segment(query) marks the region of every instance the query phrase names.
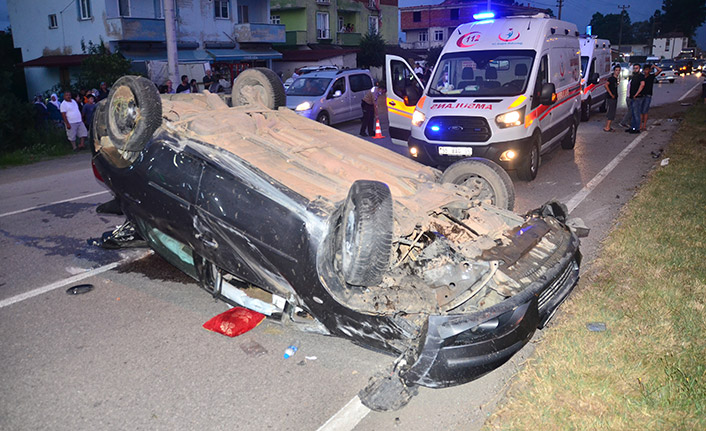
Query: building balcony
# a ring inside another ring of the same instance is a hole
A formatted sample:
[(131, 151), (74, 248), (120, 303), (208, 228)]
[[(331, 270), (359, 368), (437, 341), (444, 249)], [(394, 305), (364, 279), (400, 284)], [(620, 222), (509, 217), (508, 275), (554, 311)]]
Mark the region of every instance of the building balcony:
[(307, 45), (307, 31), (286, 31), (286, 38), (285, 45), (293, 45), (291, 46), (300, 45)]
[(285, 25), (248, 23), (234, 25), (234, 36), (239, 43), (285, 43), (286, 39), (285, 30)]
[(430, 47), (430, 42), (428, 41), (416, 41), (414, 42), (404, 42), (400, 43), (400, 47), (404, 49), (429, 49)]
[(356, 46), (360, 45), (360, 42), (363, 36), (359, 33), (343, 32), (338, 32), (338, 44), (344, 46)]
[(132, 41), (163, 42), (166, 40), (164, 19), (137, 18), (121, 17), (116, 18), (110, 18), (106, 19), (107, 27), (107, 37), (108, 41)]

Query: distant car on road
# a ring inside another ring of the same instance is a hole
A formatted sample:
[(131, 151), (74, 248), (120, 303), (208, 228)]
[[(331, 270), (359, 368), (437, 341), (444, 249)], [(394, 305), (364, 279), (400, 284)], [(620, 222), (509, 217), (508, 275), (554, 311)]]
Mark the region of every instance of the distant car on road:
[(663, 83), (661, 82), (667, 81), (670, 83), (674, 83), (676, 79), (676, 74), (674, 70), (668, 69), (663, 69), (661, 73), (658, 74), (655, 78), (655, 80), (659, 83)]

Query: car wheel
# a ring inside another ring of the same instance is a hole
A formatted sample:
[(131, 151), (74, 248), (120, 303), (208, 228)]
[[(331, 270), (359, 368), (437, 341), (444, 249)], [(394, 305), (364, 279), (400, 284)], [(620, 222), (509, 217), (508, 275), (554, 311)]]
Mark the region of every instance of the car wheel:
[(90, 146), (93, 157), (95, 156), (100, 148), (100, 139), (105, 136), (108, 136), (107, 127), (106, 114), (107, 100), (103, 100), (97, 104), (92, 122), (90, 126)]
[(540, 153), (541, 139), (539, 135), (535, 135), (529, 149), (528, 153), (520, 165), (517, 170), (518, 177), (522, 180), (527, 181), (531, 181), (535, 179), (537, 174), (540, 162)]
[(282, 83), (278, 76), (271, 70), (266, 68), (251, 68), (245, 70), (238, 75), (233, 85), (232, 94), (232, 100), (233, 106), (241, 106), (251, 104), (257, 104), (262, 105), (270, 109), (275, 109), (286, 105), (286, 94)]
[(330, 117), (328, 113), (324, 111), (317, 116), (317, 121), (325, 125), (330, 125)]
[(490, 160), (479, 158), (468, 158), (456, 162), (449, 166), (443, 173), (440, 180), (443, 183), (451, 183), (465, 186), (476, 190), (481, 201), (502, 208), (510, 210), (514, 209), (515, 193), (514, 187), (508, 174), (498, 165)]
[(590, 108), (591, 100), (590, 98), (584, 103), (582, 103), (581, 108), (581, 121), (589, 121), (590, 117)]
[(381, 283), (383, 275), (389, 265), (391, 251), (393, 223), (392, 197), (388, 186), (381, 182), (365, 180), (357, 180), (351, 187), (344, 205), (342, 223), (342, 271), (346, 283), (358, 286), (373, 286)]
[[(124, 158), (131, 154), (136, 154), (142, 150), (162, 121), (162, 109), (161, 100), (156, 87), (149, 79), (138, 76), (122, 76), (112, 87), (105, 105), (105, 128), (113, 146)], [(99, 111), (96, 116), (101, 116)], [(102, 122), (99, 117), (98, 123)], [(101, 128), (100, 124), (96, 127)]]
[(569, 133), (566, 134), (564, 138), (562, 138), (561, 145), (562, 149), (573, 149), (575, 146), (575, 142), (576, 142), (578, 122), (576, 121), (572, 121)]

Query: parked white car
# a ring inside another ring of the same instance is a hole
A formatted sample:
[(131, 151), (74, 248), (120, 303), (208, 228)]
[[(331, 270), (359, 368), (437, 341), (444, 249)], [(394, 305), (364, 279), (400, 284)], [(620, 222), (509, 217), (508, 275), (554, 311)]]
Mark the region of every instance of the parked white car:
[(668, 69), (666, 70), (662, 70), (655, 78), (656, 82), (661, 83), (664, 81), (669, 81), (669, 83), (674, 83), (676, 79), (676, 75), (674, 71), (675, 70)]

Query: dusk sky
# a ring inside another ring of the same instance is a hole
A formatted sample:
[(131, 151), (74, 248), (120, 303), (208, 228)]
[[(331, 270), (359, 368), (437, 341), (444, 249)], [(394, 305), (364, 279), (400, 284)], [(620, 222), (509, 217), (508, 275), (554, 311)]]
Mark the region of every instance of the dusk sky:
[[(661, 9), (662, 0), (626, 0), (619, 2), (608, 0), (594, 0), (590, 2), (583, 0), (564, 0), (564, 6), (562, 12), (562, 19), (576, 23), (580, 31), (584, 32), (587, 25), (595, 12), (606, 14), (619, 12), (618, 5), (630, 5), (628, 12), (632, 22), (648, 20), (656, 9)], [(8, 28), (9, 24), (9, 19), (7, 11), (7, 0), (0, 0), (0, 29)], [(539, 1), (518, 1), (526, 3), (534, 7), (547, 8), (552, 8), (557, 16), (556, 0), (543, 0)], [(404, 7), (425, 4), (439, 4), (444, 0), (399, 0), (399, 6)], [(702, 25), (697, 31), (696, 36), (697, 43), (702, 49), (706, 49), (706, 25)]]

